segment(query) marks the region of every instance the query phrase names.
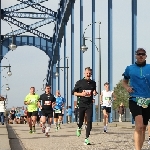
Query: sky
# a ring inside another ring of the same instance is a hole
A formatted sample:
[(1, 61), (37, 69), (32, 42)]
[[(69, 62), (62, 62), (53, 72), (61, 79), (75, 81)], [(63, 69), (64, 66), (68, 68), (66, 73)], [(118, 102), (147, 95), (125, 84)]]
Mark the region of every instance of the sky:
[[(48, 61), (49, 59), (47, 55), (42, 51), (37, 48), (29, 46), (17, 47), (16, 51), (10, 51), (4, 56), (8, 59), (3, 58), (1, 65), (7, 65), (10, 63), (11, 66), (12, 76), (8, 77), (7, 74), (8, 69), (1, 68), (1, 76), (5, 76), (1, 78), (1, 86), (9, 83), (10, 91), (5, 90), (6, 86), (2, 87), (1, 92), (2, 95), (8, 95), (8, 107), (17, 106), (22, 106), (25, 97), (29, 92), (29, 88), (34, 85), (38, 94), (42, 94), (41, 90), (43, 83), (43, 79), (45, 79), (47, 72)], [(114, 88), (121, 78), (122, 80), (122, 74), (126, 66), (131, 64), (131, 40), (132, 36), (131, 15), (131, 0), (113, 0), (113, 84), (112, 82)], [(101, 68), (102, 72), (101, 77), (101, 87), (103, 90), (103, 85), (108, 79), (108, 19), (107, 0), (96, 0), (95, 21), (101, 21), (101, 53), (102, 63)], [(142, 47), (146, 49), (148, 54), (147, 61), (150, 64), (150, 41), (149, 43), (150, 35), (150, 17), (149, 13), (150, 1), (148, 0), (138, 0), (137, 25), (137, 47)], [(74, 70), (75, 74), (74, 83), (80, 78), (79, 69), (80, 62), (79, 58), (80, 50), (80, 39), (79, 41), (80, 33), (80, 1), (76, 0), (74, 8), (75, 20), (74, 19), (75, 25), (75, 39), (74, 50), (75, 48), (74, 57), (75, 62), (74, 65)], [(84, 0), (83, 14), (83, 28), (85, 29), (92, 21), (92, 9), (91, 0)], [(92, 46), (91, 42), (87, 41), (85, 42), (88, 47), (88, 51), (83, 54), (83, 68), (88, 66), (92, 67), (92, 59), (90, 59), (92, 54), (91, 50)], [(67, 54), (66, 54), (69, 58), (69, 66), (71, 66), (71, 60), (70, 62), (71, 54), (71, 20), (69, 19), (67, 26)], [(46, 2), (40, 4), (53, 10), (57, 12), (59, 0), (49, 0)], [(53, 34), (54, 23), (52, 23), (39, 28), (38, 30), (52, 36)], [(1, 0), (2, 8), (6, 8), (12, 5), (19, 3), (17, 0)], [(11, 28), (6, 22), (2, 21), (2, 25), (1, 29), (3, 34), (11, 32)], [(98, 52), (96, 52), (95, 62), (96, 64), (95, 80), (98, 84)], [(25, 19), (17, 18), (17, 20), (21, 21), (27, 24), (31, 24), (36, 22), (39, 20), (31, 19)], [(21, 10), (23, 12), (39, 12), (31, 7)], [(90, 26), (86, 31), (85, 36), (91, 37), (93, 33)], [(62, 39), (60, 54), (60, 58), (63, 58), (64, 58), (63, 49), (64, 44)], [(61, 82), (60, 87), (62, 97), (64, 92), (63, 82)], [(63, 81), (64, 75), (63, 69), (60, 73), (60, 81)], [(96, 25), (95, 37), (98, 37), (98, 25)], [(69, 82), (71, 82), (71, 69), (69, 69)], [(69, 83), (69, 98), (71, 98), (71, 87)], [(20, 29), (13, 25), (12, 25), (13, 30)], [(60, 66), (63, 66), (63, 59), (60, 62)], [(98, 47), (98, 39), (94, 42)], [(23, 34), (26, 35), (33, 35), (28, 33)], [(96, 104), (97, 102), (97, 96), (96, 98)]]

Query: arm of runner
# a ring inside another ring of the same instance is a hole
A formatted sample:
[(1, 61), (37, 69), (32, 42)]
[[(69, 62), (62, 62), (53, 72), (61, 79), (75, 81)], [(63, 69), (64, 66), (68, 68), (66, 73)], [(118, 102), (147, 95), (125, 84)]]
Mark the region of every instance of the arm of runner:
[(28, 101), (28, 94), (25, 98), (24, 103), (25, 105), (29, 105), (30, 103), (30, 101)]
[(39, 99), (38, 104), (38, 108), (42, 109), (41, 102)]
[(72, 94), (73, 92), (75, 96), (82, 96), (82, 93), (79, 93), (79, 88), (80, 86), (79, 81), (77, 81), (74, 88)]
[(129, 83), (130, 76), (129, 75), (129, 67), (127, 66), (124, 73), (121, 75), (125, 77), (124, 78), (122, 82), (123, 87), (130, 93), (133, 92), (133, 88), (129, 86), (128, 82)]
[(94, 88), (93, 95), (96, 96), (97, 95), (96, 86), (96, 82), (94, 82)]
[(63, 99), (63, 102), (62, 107), (65, 106), (66, 101), (64, 97)]
[(39, 107), (42, 111), (41, 100), (42, 98), (40, 94), (40, 97), (38, 101), (38, 109)]
[(56, 99), (57, 98), (53, 97), (52, 107), (53, 109), (56, 105)]

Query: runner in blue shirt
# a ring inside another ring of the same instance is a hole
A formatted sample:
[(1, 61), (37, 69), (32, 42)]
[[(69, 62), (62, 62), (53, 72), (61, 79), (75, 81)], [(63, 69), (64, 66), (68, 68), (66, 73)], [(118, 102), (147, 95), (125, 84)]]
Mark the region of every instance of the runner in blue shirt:
[(148, 124), (148, 123), (150, 116), (150, 64), (146, 64), (146, 59), (147, 57), (146, 52), (143, 48), (139, 48), (136, 52), (136, 63), (126, 67), (125, 71), (123, 75), (124, 76), (123, 83), (124, 88), (128, 91), (130, 95), (129, 102), (129, 108), (135, 121), (135, 130), (134, 135), (135, 149), (137, 150), (141, 150), (145, 139), (145, 135), (146, 127)]
[(54, 108), (54, 123), (56, 127), (56, 131), (59, 131), (57, 130), (61, 128), (60, 125), (62, 122), (63, 115), (62, 112), (62, 107), (63, 107), (65, 103), (65, 99), (62, 97), (61, 96), (60, 92), (58, 91), (56, 91), (56, 96), (55, 94), (56, 102), (56, 106)]

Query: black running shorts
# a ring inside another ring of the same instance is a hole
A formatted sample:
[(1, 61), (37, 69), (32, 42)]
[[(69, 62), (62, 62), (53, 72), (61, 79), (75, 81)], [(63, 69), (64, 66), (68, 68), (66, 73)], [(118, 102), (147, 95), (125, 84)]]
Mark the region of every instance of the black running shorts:
[(111, 113), (111, 107), (102, 106), (102, 110), (106, 110), (107, 113)]
[(27, 112), (28, 119), (29, 118), (31, 118), (31, 116), (37, 116), (38, 115), (38, 111), (34, 111), (32, 112)]
[(42, 117), (43, 116), (50, 118), (53, 118), (53, 110), (41, 110)]
[(138, 105), (137, 104), (135, 101), (131, 100), (129, 100), (129, 107), (130, 111), (132, 114), (134, 121), (135, 119), (135, 117), (139, 115), (142, 115), (143, 119), (143, 123), (144, 125), (148, 125), (148, 122), (150, 118), (150, 105), (146, 108), (144, 108)]
[(54, 118), (58, 118), (59, 116), (63, 116), (62, 111), (63, 110), (59, 110), (61, 112), (57, 113), (58, 110), (57, 110), (55, 111), (54, 109)]

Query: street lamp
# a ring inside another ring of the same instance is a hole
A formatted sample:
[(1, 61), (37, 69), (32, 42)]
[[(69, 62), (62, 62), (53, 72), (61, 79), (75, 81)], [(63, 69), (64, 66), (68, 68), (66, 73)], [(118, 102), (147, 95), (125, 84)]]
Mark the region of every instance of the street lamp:
[[(69, 70), (68, 63), (68, 58), (70, 57), (65, 57), (67, 60), (67, 66), (65, 67), (61, 67), (57, 66), (56, 69), (57, 69), (55, 75), (57, 77), (59, 77), (58, 69), (61, 68), (67, 69), (67, 99), (66, 97), (67, 101), (67, 110), (68, 108), (68, 68)], [(59, 62), (61, 60), (60, 58)]]
[[(98, 53), (99, 51), (99, 65), (98, 69), (99, 67), (98, 80), (99, 81), (98, 84), (99, 84), (98, 87), (98, 121), (101, 121), (101, 111), (100, 100), (101, 86), (101, 47), (100, 38), (101, 40), (100, 35), (100, 28), (101, 22), (94, 22), (91, 24), (89, 24), (85, 30), (90, 26), (94, 24), (98, 24), (99, 26), (99, 37), (97, 38), (93, 38), (95, 39), (99, 39), (99, 50), (95, 44), (95, 48), (96, 46)], [(89, 37), (86, 37), (84, 36), (85, 32), (84, 30), (83, 37), (83, 45), (81, 47), (82, 52), (85, 53), (83, 52), (87, 51), (88, 47), (86, 47), (85, 42), (86, 39), (87, 41)], [(93, 42), (91, 39), (90, 41), (93, 43)]]
[(56, 77), (59, 77), (59, 73), (57, 71), (55, 74)]
[(10, 63), (7, 57), (5, 57), (1, 55), (0, 54), (1, 60), (4, 58), (8, 61), (9, 65), (7, 66), (0, 66), (0, 67), (4, 67), (4, 69), (6, 68), (10, 68), (9, 69), (7, 73), (9, 77), (10, 76), (12, 75)]
[(10, 89), (8, 84), (5, 85), (7, 85), (6, 90), (9, 91)]
[(14, 32), (12, 28), (12, 27), (9, 22), (3, 19), (3, 21), (6, 21), (9, 25), (11, 27), (12, 33), (13, 34), (12, 37), (12, 42), (8, 47), (13, 51), (14, 49), (15, 51), (17, 47), (14, 43)]
[(46, 79), (47, 78), (43, 79), (43, 87), (41, 89), (42, 91), (46, 90), (43, 88), (45, 88), (44, 86), (44, 82)]
[[(7, 78), (4, 76), (3, 77), (7, 80), (6, 89), (8, 92), (10, 89)], [(1, 87), (2, 88), (4, 85)]]

